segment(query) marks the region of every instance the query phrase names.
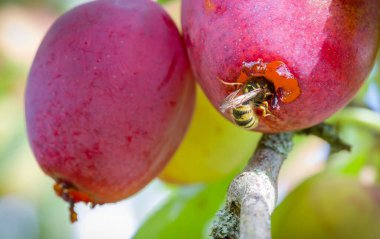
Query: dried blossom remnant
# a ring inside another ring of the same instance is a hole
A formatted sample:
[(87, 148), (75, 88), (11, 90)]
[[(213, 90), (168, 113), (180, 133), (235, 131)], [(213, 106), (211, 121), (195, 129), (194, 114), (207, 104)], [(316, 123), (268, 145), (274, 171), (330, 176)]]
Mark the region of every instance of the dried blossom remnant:
[(70, 221), (73, 223), (77, 221), (77, 214), (74, 209), (75, 203), (82, 202), (86, 203), (86, 204), (90, 203), (91, 208), (93, 208), (97, 205), (100, 205), (97, 203), (95, 203), (91, 201), (91, 200), (85, 193), (81, 192), (73, 185), (72, 184), (62, 180), (57, 180), (57, 181), (54, 186), (54, 190), (55, 190), (57, 196), (61, 197), (64, 201), (68, 202), (70, 206), (69, 208), (70, 216)]

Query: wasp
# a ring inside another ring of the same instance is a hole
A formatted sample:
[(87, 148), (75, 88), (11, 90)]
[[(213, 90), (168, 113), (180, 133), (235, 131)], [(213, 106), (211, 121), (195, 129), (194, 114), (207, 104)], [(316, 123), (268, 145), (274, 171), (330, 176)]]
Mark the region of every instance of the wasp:
[(232, 116), (235, 123), (239, 126), (248, 129), (252, 129), (258, 126), (259, 120), (256, 110), (259, 109), (262, 113), (260, 115), (266, 117), (272, 115), (269, 109), (269, 105), (268, 103), (274, 96), (271, 90), (271, 87), (266, 83), (264, 79), (259, 78), (254, 80), (248, 80), (245, 84), (239, 83), (229, 83), (223, 82), (224, 84), (235, 85), (240, 86), (239, 89), (234, 91), (226, 97), (224, 101), (220, 107), (221, 112), (223, 113), (230, 109), (232, 110)]
[(301, 92), (298, 82), (285, 63), (278, 61), (274, 61), (267, 63), (260, 59), (258, 61), (248, 62), (243, 62), (240, 75), (235, 83), (228, 83), (219, 79), (223, 84), (238, 87), (238, 89), (229, 94), (220, 106), (220, 110), (223, 114), (227, 110), (231, 109), (234, 122), (238, 125), (244, 128), (251, 129), (257, 127), (259, 122), (259, 118), (255, 111), (260, 110), (262, 117), (273, 116), (269, 109), (269, 102), (271, 102), (271, 108), (278, 108), (277, 104), (278, 100), (284, 103), (289, 103), (297, 99)]

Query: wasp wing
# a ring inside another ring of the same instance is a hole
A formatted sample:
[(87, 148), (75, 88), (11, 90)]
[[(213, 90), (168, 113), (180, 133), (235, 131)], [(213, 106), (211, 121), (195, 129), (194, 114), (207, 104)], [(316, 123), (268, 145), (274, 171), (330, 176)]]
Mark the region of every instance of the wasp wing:
[(229, 109), (236, 108), (242, 105), (246, 102), (254, 98), (259, 93), (263, 90), (259, 89), (256, 89), (244, 94), (240, 95), (237, 94), (239, 94), (241, 90), (240, 89), (238, 90), (233, 92), (227, 96), (220, 107), (220, 111), (223, 113), (227, 110)]
[(233, 108), (233, 104), (234, 100), (240, 92), (241, 90), (239, 89), (229, 94), (224, 100), (221, 106), (220, 105), (220, 110), (223, 114), (227, 109)]

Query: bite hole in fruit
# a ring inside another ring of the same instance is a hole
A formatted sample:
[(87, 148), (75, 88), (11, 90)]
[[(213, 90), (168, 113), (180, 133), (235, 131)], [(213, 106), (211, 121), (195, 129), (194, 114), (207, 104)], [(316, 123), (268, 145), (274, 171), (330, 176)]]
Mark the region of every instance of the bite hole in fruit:
[[(289, 103), (295, 100), (301, 93), (298, 82), (283, 62), (279, 61), (274, 61), (266, 64), (261, 58), (257, 62), (243, 62), (239, 77), (236, 80), (236, 82), (229, 83), (219, 79), (220, 82), (230, 88), (229, 94), (224, 100), (219, 110), (223, 113), (227, 110), (231, 110), (233, 119), (236, 124), (242, 127), (251, 129), (258, 125), (259, 116), (263, 117), (274, 116), (271, 111), (271, 109), (279, 109), (278, 101), (285, 103)], [(257, 122), (254, 124), (251, 122)]]

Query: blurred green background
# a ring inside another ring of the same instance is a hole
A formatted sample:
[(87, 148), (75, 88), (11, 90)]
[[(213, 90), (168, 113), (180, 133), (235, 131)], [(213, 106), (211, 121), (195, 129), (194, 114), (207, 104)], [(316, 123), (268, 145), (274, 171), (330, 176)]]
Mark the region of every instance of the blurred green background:
[[(207, 238), (212, 220), (218, 209), (222, 206), (227, 187), (233, 175), (229, 175), (222, 181), (204, 185), (177, 187), (165, 184), (156, 180), (135, 196), (122, 202), (91, 209), (84, 205), (79, 205), (77, 209), (80, 219), (78, 223), (69, 225), (67, 206), (61, 199), (56, 197), (52, 189), (53, 181), (42, 173), (33, 156), (27, 142), (24, 118), (23, 96), (29, 67), (43, 35), (60, 13), (85, 1), (35, 0), (1, 0), (0, 5), (0, 239), (66, 239), (131, 238), (137, 231), (136, 238)], [(356, 184), (371, 191), (370, 197), (379, 199), (366, 202), (374, 204), (374, 208), (380, 207), (380, 192), (376, 186), (379, 182), (380, 156), (380, 59), (369, 78), (355, 99), (344, 109), (328, 120), (339, 128), (342, 138), (353, 146), (352, 153), (342, 152), (329, 157), (329, 146), (320, 139), (313, 137), (295, 137), (296, 146), (284, 166), (279, 179), (280, 203), (288, 193), (312, 175), (323, 174), (348, 177), (348, 183), (334, 188), (333, 193)], [(291, 208), (292, 203), (285, 200), (280, 206), (277, 221), (293, 218), (289, 227), (306, 225), (308, 219), (303, 215), (293, 215), (281, 207)], [(179, 1), (170, 1), (164, 6), (179, 24)], [(273, 231), (282, 231), (281, 223), (275, 223)], [(375, 233), (362, 238), (380, 238), (380, 233)], [(281, 233), (275, 238), (292, 238)], [(356, 207), (349, 199), (346, 207)], [(334, 224), (330, 222), (328, 230), (334, 231)], [(356, 214), (356, 222), (362, 218), (360, 214)], [(300, 196), (292, 196), (296, 202)], [(304, 213), (308, 214), (309, 208), (305, 208)], [(313, 190), (303, 190), (310, 194)], [(324, 199), (326, 204), (330, 203), (328, 199)], [(350, 222), (345, 222), (348, 227)]]

